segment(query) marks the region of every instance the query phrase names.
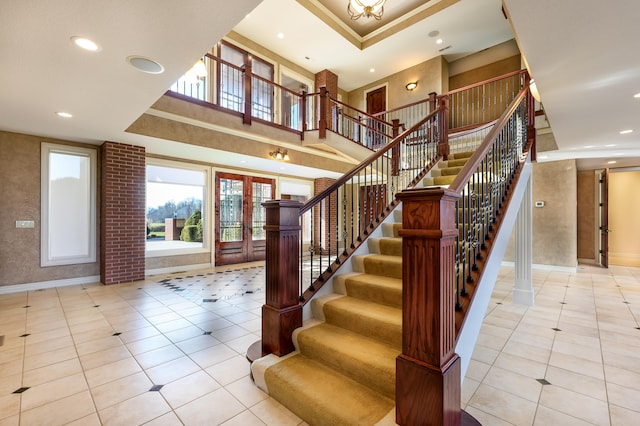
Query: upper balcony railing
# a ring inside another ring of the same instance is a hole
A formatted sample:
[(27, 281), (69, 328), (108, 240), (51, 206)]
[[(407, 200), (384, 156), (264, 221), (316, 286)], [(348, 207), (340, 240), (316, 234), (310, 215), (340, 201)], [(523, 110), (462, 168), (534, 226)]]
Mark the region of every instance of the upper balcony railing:
[(191, 69), (169, 88), (168, 94), (194, 102), (200, 102), (210, 107), (241, 116), (245, 124), (249, 124), (254, 120), (297, 133), (303, 137), (303, 131), (317, 129), (316, 104), (317, 94), (309, 94), (304, 91), (296, 92), (252, 72), (248, 66), (241, 67), (207, 53), (203, 59), (206, 71), (197, 76)]

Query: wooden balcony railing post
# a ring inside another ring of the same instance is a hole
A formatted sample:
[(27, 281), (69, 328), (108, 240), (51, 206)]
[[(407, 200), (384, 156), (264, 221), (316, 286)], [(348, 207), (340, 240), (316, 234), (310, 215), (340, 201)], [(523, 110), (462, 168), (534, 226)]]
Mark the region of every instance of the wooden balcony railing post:
[(319, 122), (318, 121), (319, 130), (319, 139), (326, 139), (326, 132), (329, 121), (330, 123), (329, 116), (330, 112), (329, 111), (328, 92), (325, 86), (321, 86), (320, 89)]
[(299, 201), (283, 200), (273, 200), (262, 203), (266, 210), (266, 302), (262, 309), (262, 355), (272, 353), (278, 356), (283, 356), (293, 351), (292, 332), (302, 325), (302, 308), (299, 304), (299, 278), (300, 234), (301, 230), (299, 214), (302, 205)]
[[(533, 141), (530, 151), (531, 161), (535, 162), (537, 160), (536, 151), (536, 140), (535, 117), (535, 100), (533, 96), (529, 90), (527, 101), (527, 114), (528, 118), (527, 129), (527, 139)], [(526, 72), (524, 76), (524, 81), (525, 87), (530, 87), (531, 79), (530, 75)]]
[[(399, 143), (396, 147), (392, 148), (391, 157), (392, 159), (391, 164), (391, 168), (392, 176), (398, 176), (400, 169), (400, 160), (401, 162), (400, 156), (401, 150), (400, 152), (400, 147)], [(400, 126), (399, 119), (395, 118), (397, 119), (392, 119), (392, 139), (395, 139), (399, 135), (400, 131)]]
[(396, 366), (396, 421), (401, 425), (456, 425), (460, 423), (461, 372), (460, 359), (455, 352), (455, 238), (458, 233), (455, 223), (456, 203), (460, 195), (448, 189), (413, 189), (401, 192), (397, 197), (402, 203), (403, 224), (399, 234), (403, 237), (403, 283), (402, 354), (398, 356)]
[(252, 119), (252, 69), (250, 60), (245, 60), (245, 65), (243, 66), (244, 78), (244, 107), (243, 124), (251, 125)]
[(441, 96), (439, 99), (439, 106), (442, 111), (440, 115), (438, 124), (440, 135), (440, 139), (438, 145), (438, 155), (441, 156), (445, 160), (447, 160), (450, 153), (450, 148), (448, 140), (449, 106), (449, 100), (448, 96)]
[(435, 92), (431, 92), (430, 91), (428, 100), (429, 106), (429, 113), (434, 111), (437, 107), (437, 93)]
[(300, 105), (300, 118), (302, 126), (301, 127), (301, 140), (304, 140), (304, 135), (307, 130), (307, 109), (308, 95), (306, 91), (302, 90), (300, 93), (301, 104)]

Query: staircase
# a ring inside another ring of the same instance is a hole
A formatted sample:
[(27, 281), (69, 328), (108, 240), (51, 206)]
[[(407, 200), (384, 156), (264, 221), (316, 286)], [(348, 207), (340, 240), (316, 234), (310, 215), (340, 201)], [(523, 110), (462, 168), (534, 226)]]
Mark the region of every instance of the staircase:
[[(396, 207), (388, 221), (382, 222), (382, 237), (367, 239), (369, 253), (351, 257), (353, 272), (336, 275), (333, 280), (333, 294), (315, 298), (310, 302), (313, 316), (303, 327), (295, 331), (293, 336), (296, 351), (282, 358), (270, 355), (253, 363), (252, 370), (257, 385), (274, 398), (311, 425), (358, 425), (395, 424), (395, 411), (396, 359), (402, 348), (402, 240), (397, 234), (402, 225), (402, 210)], [(452, 154), (449, 161), (441, 161), (422, 182), (421, 186), (443, 186), (451, 183), (473, 152)]]

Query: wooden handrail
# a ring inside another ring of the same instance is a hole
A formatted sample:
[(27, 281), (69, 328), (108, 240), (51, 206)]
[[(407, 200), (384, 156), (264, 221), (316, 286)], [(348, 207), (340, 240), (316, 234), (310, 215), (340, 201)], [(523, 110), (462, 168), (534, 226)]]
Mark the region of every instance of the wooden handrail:
[(361, 114), (366, 118), (368, 118), (367, 117), (371, 119), (379, 122), (388, 126), (392, 126), (392, 123), (390, 123), (380, 119), (377, 117), (371, 114), (365, 112), (333, 98), (330, 95), (329, 98), (333, 103), (344, 106), (351, 110), (355, 111)]
[(451, 90), (439, 96), (447, 96), (464, 91), (472, 89), (472, 88), (487, 84), (501, 80), (518, 75), (524, 75), (528, 72), (525, 70), (514, 71), (500, 76), (495, 77), (476, 83), (471, 84), (457, 89)]
[(306, 202), (300, 211), (300, 216), (301, 215), (308, 211), (338, 188), (343, 185), (359, 172), (365, 169), (370, 164), (396, 146), (406, 137), (421, 126), (436, 116), (440, 109), (437, 109), (409, 129), (405, 131), (395, 138), (381, 149), (375, 152), (349, 171), (323, 191)]

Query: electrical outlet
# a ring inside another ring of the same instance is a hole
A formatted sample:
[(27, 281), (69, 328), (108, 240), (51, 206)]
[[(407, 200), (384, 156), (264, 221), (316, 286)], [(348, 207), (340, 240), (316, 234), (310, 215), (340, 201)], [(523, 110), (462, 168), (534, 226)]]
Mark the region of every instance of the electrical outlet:
[(16, 221), (16, 228), (34, 228), (34, 221), (32, 220), (20, 220)]

